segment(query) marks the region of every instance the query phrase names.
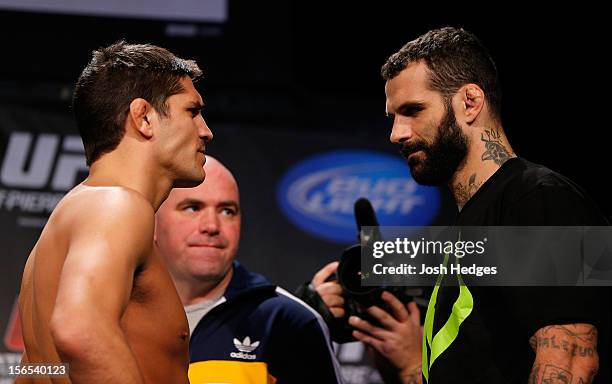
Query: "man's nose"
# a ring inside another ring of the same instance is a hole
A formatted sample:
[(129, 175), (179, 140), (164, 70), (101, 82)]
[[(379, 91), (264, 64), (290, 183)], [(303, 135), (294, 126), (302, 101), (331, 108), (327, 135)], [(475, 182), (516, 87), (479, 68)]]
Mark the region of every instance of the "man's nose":
[(396, 144), (401, 144), (406, 141), (410, 140), (413, 134), (412, 126), (412, 122), (411, 118), (407, 118), (402, 116), (396, 116), (393, 121), (393, 125), (392, 130), (390, 135), (390, 139), (391, 143)]
[(202, 116), (201, 122), (198, 128), (198, 133), (200, 138), (206, 143), (210, 142), (213, 138), (213, 134), (212, 132), (205, 121), (203, 117)]
[(198, 228), (201, 233), (206, 233), (209, 235), (215, 235), (219, 233), (219, 219), (217, 213), (212, 209), (206, 209), (201, 212), (199, 219), (199, 228)]

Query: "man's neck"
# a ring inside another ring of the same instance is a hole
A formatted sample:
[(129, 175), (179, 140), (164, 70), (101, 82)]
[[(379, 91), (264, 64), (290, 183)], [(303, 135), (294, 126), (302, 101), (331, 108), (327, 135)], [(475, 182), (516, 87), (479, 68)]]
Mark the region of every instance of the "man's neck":
[(92, 164), (90, 171), (85, 184), (92, 186), (118, 186), (132, 189), (144, 196), (151, 204), (156, 211), (172, 189), (172, 181), (161, 172), (160, 169), (155, 169), (152, 161), (146, 161), (142, 159), (128, 158), (119, 150), (115, 150), (114, 153), (110, 153), (103, 156)]
[(454, 196), (459, 212), (471, 198), (488, 179), (509, 159), (516, 156), (513, 151), (505, 135), (502, 127), (492, 124), (485, 127), (477, 128), (473, 128), (475, 133), (470, 139), (469, 148), (468, 153), (464, 161), (459, 167), (449, 185)]
[(223, 295), (229, 284), (233, 275), (233, 268), (230, 268), (227, 274), (219, 281), (204, 282), (200, 281), (194, 282), (193, 280), (188, 282), (182, 281), (176, 281), (176, 285), (181, 301), (184, 306), (193, 305), (208, 300), (215, 300)]

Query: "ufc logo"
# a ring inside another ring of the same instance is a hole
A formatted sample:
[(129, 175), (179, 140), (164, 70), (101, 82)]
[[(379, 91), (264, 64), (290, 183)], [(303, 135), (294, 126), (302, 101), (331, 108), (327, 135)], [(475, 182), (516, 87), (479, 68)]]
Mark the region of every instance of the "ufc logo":
[(55, 191), (67, 191), (77, 183), (77, 176), (80, 171), (87, 171), (83, 147), (80, 137), (76, 135), (65, 135), (62, 140), (59, 134), (39, 134), (34, 143), (34, 134), (25, 132), (16, 132), (11, 134), (0, 172), (0, 181), (4, 186), (22, 188), (41, 189), (46, 187), (51, 179), (50, 188)]

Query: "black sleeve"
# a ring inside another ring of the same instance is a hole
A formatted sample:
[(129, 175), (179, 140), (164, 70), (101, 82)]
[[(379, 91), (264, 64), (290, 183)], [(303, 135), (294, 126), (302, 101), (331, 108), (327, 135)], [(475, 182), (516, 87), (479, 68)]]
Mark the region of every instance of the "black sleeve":
[(591, 324), (602, 330), (609, 326), (609, 307), (610, 299), (608, 287), (503, 287), (501, 291), (509, 312), (520, 327), (524, 330), (526, 339), (530, 337), (541, 328), (552, 325), (583, 323)]
[(327, 329), (321, 318), (316, 316), (304, 307), (294, 310), (283, 319), (275, 323), (274, 327), (277, 334), (275, 345), (271, 352), (278, 356), (274, 359), (275, 365), (270, 367), (270, 373), (278, 379), (277, 384), (310, 383), (342, 383), (339, 367), (331, 343)]
[[(587, 323), (595, 325), (599, 329), (608, 328), (610, 319), (610, 287), (504, 287), (501, 292), (510, 309), (529, 337), (539, 329), (545, 326), (556, 324)], [(567, 184), (543, 183), (518, 200), (509, 211), (513, 218), (508, 221), (523, 226), (545, 225), (550, 226), (579, 226), (608, 225), (606, 221), (586, 194), (577, 187)]]
[(510, 225), (527, 226), (591, 226), (610, 225), (590, 198), (580, 187), (561, 180), (552, 180), (540, 184), (526, 193), (515, 201), (506, 211), (508, 217), (504, 218), (504, 222)]

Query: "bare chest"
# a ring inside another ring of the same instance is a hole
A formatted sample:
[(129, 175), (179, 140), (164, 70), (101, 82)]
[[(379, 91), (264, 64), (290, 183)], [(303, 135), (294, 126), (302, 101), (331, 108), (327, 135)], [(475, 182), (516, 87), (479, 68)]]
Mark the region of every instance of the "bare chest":
[(152, 255), (150, 260), (143, 268), (136, 271), (130, 300), (121, 320), (121, 324), (132, 348), (153, 351), (175, 357), (181, 356), (188, 360), (189, 328), (184, 310), (169, 273), (157, 255)]

